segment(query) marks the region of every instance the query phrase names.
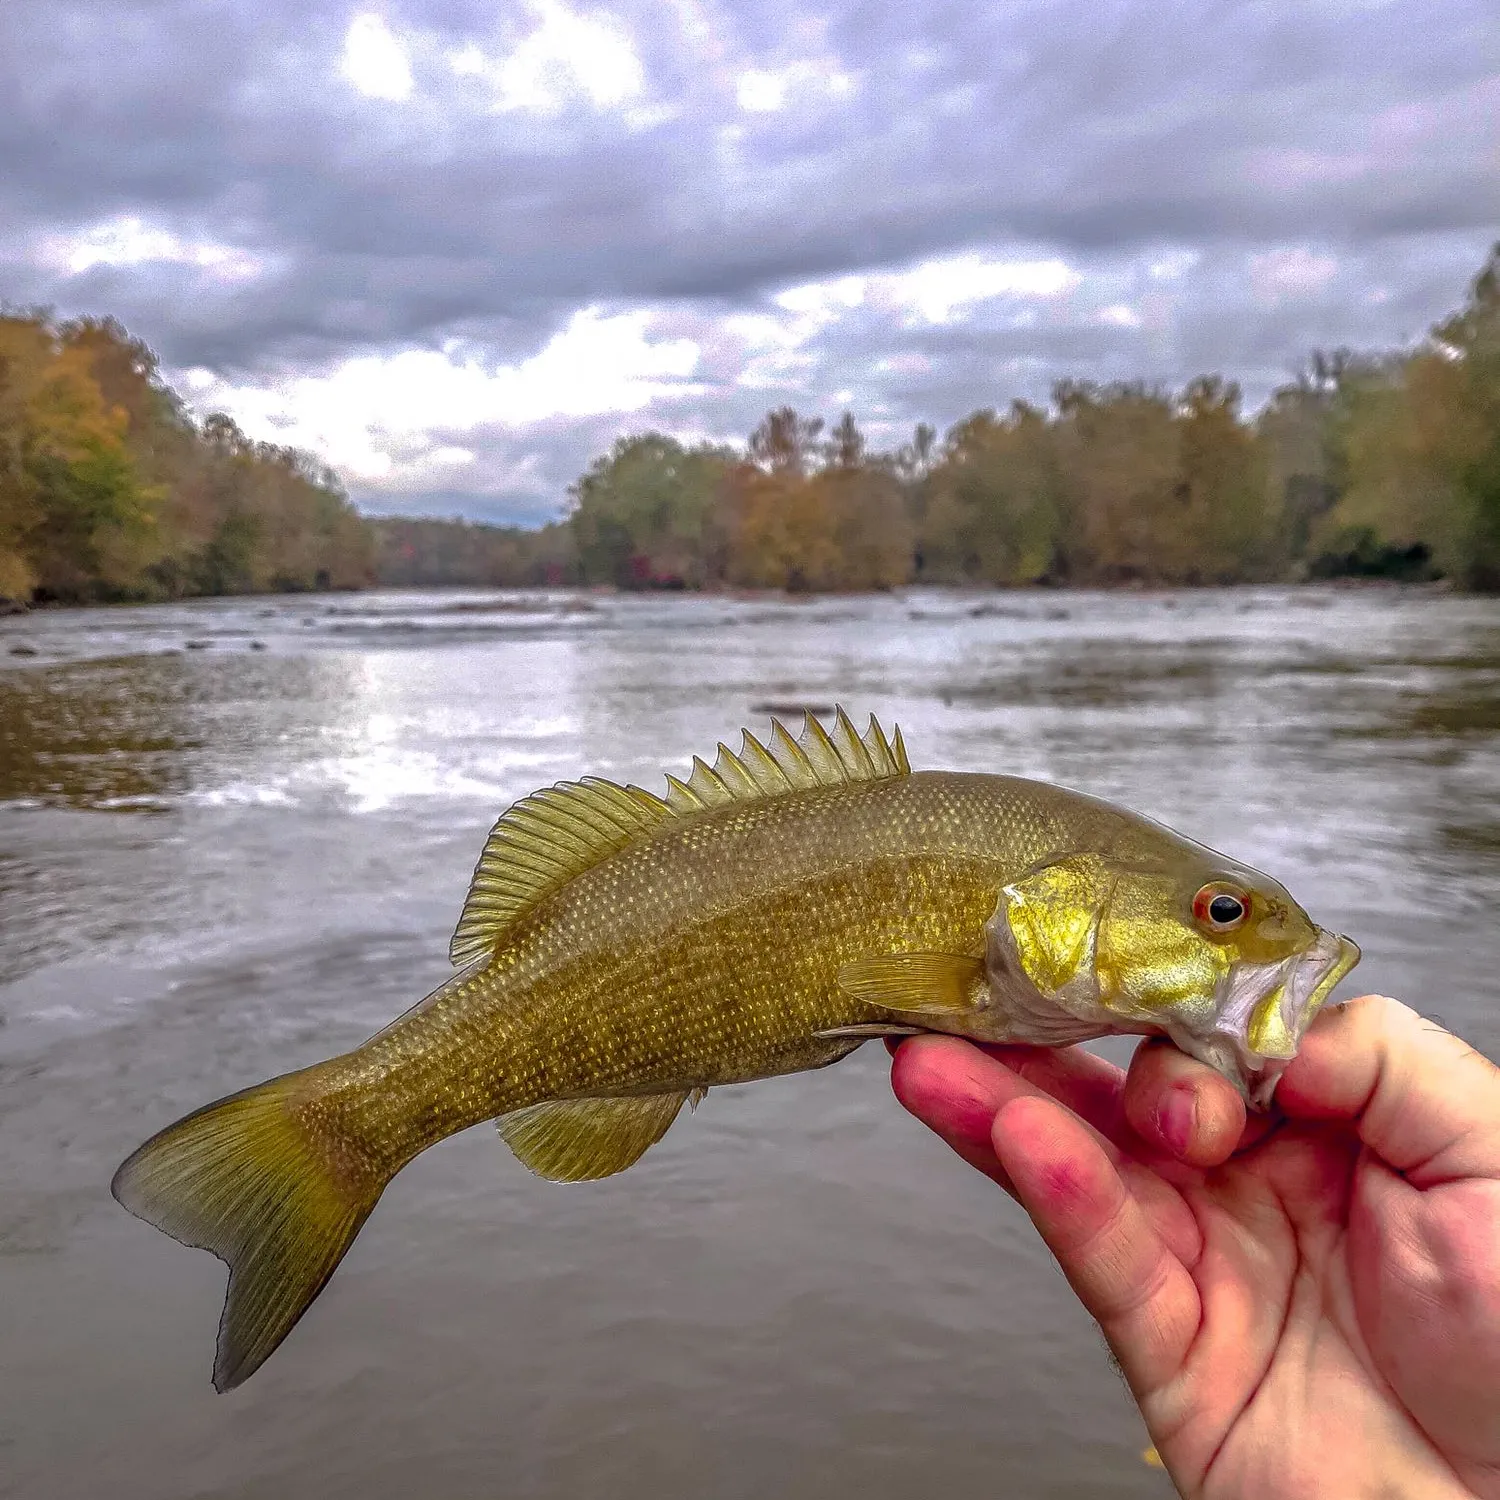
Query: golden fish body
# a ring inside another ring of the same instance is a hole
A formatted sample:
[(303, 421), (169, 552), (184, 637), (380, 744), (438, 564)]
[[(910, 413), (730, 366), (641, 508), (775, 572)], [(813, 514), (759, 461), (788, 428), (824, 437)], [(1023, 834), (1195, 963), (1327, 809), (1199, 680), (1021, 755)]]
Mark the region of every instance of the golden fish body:
[(1060, 1045), (1113, 1031), (1166, 1032), (1263, 1103), (1314, 1010), (1358, 957), (1352, 944), (1317, 929), (1280, 885), (1154, 823), (1079, 793), (1011, 777), (909, 770), (899, 733), (889, 742), (874, 723), (862, 738), (840, 712), (831, 735), (811, 717), (799, 742), (777, 726), (767, 748), (751, 738), (659, 796), (594, 780), (548, 788), (508, 810), (489, 837), (452, 948), (459, 974), (356, 1051), (213, 1104), (153, 1137), (119, 1169), (114, 1190), (125, 1206), (186, 1242), (212, 1249), (232, 1267), (214, 1380), (223, 1390), (257, 1369), (320, 1290), (392, 1175), (428, 1145), (475, 1123), (498, 1117), (504, 1138), (532, 1169), (560, 1181), (601, 1177), (628, 1167), (708, 1088), (826, 1066), (873, 1036), (932, 1028), (984, 1039)]

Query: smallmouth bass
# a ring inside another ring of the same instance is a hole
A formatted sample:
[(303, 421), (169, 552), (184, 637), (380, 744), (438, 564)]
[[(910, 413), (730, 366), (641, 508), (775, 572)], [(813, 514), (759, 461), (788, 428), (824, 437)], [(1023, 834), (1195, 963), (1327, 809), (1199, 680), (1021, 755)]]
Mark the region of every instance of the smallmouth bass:
[(357, 1049), (210, 1104), (154, 1135), (118, 1168), (112, 1191), (125, 1208), (188, 1245), (209, 1249), (231, 1269), (213, 1375), (220, 1391), (239, 1385), (275, 1350), (326, 1283), (392, 1177), (427, 1146), (491, 1118), (512, 1150), (532, 1171), (559, 1182), (598, 1179), (628, 1168), (712, 1087), (830, 1066), (872, 1037), (936, 1030), (981, 1040), (1063, 1046), (1111, 1033), (1163, 1034), (1231, 1079), (1254, 1105), (1266, 1106), (1311, 1017), (1360, 956), (1353, 942), (1318, 928), (1278, 882), (1162, 826), (1085, 794), (1007, 776), (910, 770), (899, 728), (889, 739), (873, 719), (862, 737), (840, 708), (830, 731), (810, 714), (798, 740), (774, 721), (771, 735), (668, 780), (665, 796), (592, 778), (543, 789), (508, 809), (487, 838), (449, 953), (460, 972)]

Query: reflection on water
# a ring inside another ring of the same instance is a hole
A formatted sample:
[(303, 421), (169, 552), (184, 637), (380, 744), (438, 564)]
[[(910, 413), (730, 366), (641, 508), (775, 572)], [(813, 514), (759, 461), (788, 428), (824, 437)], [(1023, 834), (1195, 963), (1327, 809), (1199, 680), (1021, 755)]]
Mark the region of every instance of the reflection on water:
[(1093, 1332), (1010, 1205), (954, 1164), (889, 1102), (878, 1048), (819, 1075), (721, 1091), (628, 1175), (576, 1190), (534, 1181), (481, 1129), (439, 1147), (398, 1178), (328, 1292), (261, 1376), (223, 1401), (206, 1384), (223, 1272), (119, 1213), (105, 1191), (114, 1164), (150, 1130), (207, 1099), (358, 1042), (446, 976), (446, 941), (486, 828), (507, 801), (549, 781), (590, 771), (649, 785), (745, 724), (837, 702), (903, 725), (915, 764), (1032, 774), (1115, 797), (1271, 871), (1366, 950), (1360, 984), (1408, 996), (1493, 1054), (1500, 1050), (1500, 608), (1428, 593), (1266, 590), (1149, 595), (908, 595), (799, 601), (462, 594), (233, 601), (0, 620), (0, 1496), (56, 1497), (517, 1496), (905, 1497), (952, 1491), (1162, 1496), (1165, 1480), (1138, 1461), (1145, 1439)]
[(211, 785), (227, 771), (295, 759), (317, 735), (338, 724), (349, 700), (346, 664), (325, 658), (146, 655), (139, 657), (66, 662), (52, 667), (0, 672), (0, 799), (29, 800), (63, 806), (126, 810), (157, 807), (198, 787)]
[(1475, 687), (1461, 693), (1435, 693), (1414, 703), (1402, 728), (1412, 734), (1492, 735), (1500, 731), (1500, 688), (1486, 683), (1483, 688)]

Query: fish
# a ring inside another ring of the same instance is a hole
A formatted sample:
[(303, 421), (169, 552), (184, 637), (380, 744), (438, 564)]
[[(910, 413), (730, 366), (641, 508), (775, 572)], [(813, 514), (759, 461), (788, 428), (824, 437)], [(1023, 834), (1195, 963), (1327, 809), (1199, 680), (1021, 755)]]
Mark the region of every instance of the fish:
[(359, 1047), (208, 1104), (155, 1134), (121, 1164), (111, 1186), (123, 1207), (187, 1245), (211, 1250), (230, 1268), (212, 1376), (220, 1392), (241, 1385), (282, 1342), (327, 1282), (393, 1176), (438, 1140), (487, 1120), (532, 1172), (559, 1183), (598, 1180), (631, 1167), (713, 1088), (831, 1066), (872, 1038), (940, 1031), (983, 1042), (1061, 1047), (1113, 1033), (1161, 1034), (1227, 1077), (1256, 1108), (1266, 1107), (1311, 1018), (1360, 957), (1353, 941), (1318, 927), (1278, 881), (1140, 815), (1078, 791), (1007, 775), (912, 769), (899, 726), (888, 737), (873, 716), (862, 736), (841, 706), (829, 726), (810, 712), (796, 738), (780, 723), (667, 779), (664, 794), (591, 776), (538, 790), (504, 811), (486, 839), (449, 949), (454, 975)]

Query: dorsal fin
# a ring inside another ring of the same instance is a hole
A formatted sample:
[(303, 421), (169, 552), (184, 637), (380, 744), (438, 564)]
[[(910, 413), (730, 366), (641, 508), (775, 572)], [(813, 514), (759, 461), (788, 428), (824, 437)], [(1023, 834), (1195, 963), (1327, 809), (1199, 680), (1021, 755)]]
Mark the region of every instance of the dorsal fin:
[(757, 801), (816, 787), (904, 776), (911, 772), (899, 727), (889, 740), (873, 717), (863, 738), (839, 707), (831, 735), (810, 713), (797, 740), (774, 718), (768, 746), (744, 730), (738, 754), (719, 744), (713, 767), (696, 757), (687, 780), (668, 775), (666, 797), (594, 778), (556, 784), (520, 800), (501, 816), (486, 841), (449, 952), (454, 965), (463, 965), (495, 952), (516, 920), (575, 876), (669, 820), (736, 802)]
[(486, 841), (450, 946), (450, 960), (459, 967), (494, 952), (513, 923), (534, 905), (578, 874), (674, 815), (665, 801), (635, 787), (622, 787), (598, 778), (547, 787), (517, 802), (501, 816)]

